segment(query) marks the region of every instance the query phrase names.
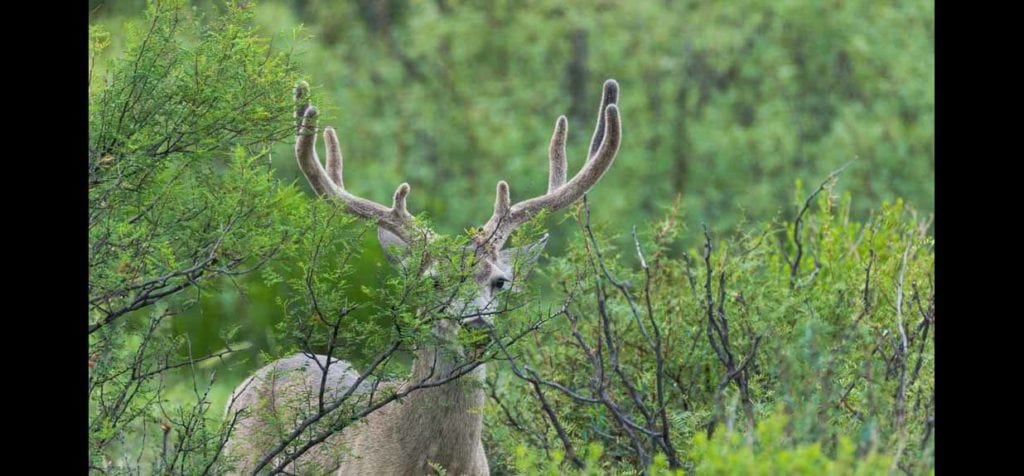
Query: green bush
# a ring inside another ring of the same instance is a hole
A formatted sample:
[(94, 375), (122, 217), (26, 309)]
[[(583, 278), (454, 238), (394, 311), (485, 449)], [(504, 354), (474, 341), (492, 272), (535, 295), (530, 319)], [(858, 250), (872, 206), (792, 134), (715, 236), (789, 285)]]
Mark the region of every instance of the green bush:
[(786, 434), (787, 418), (780, 415), (773, 415), (758, 423), (755, 438), (756, 444), (750, 445), (740, 433), (718, 432), (711, 440), (703, 433), (698, 433), (692, 440), (691, 458), (695, 462), (694, 473), (704, 475), (866, 475), (885, 474), (890, 470), (891, 458), (873, 452), (862, 456), (856, 455), (856, 445), (846, 436), (840, 436), (833, 455), (826, 455), (819, 443), (792, 444)]
[[(547, 384), (543, 389), (569, 439), (561, 441), (552, 422), (539, 405), (533, 388), (503, 365), (492, 382), (494, 406), (488, 408), (491, 456), (509, 471), (532, 462), (523, 456), (573, 447), (579, 453), (596, 441), (605, 450), (598, 463), (602, 471), (623, 471), (652, 465), (656, 454), (674, 461), (673, 467), (715, 473), (750, 457), (766, 466), (750, 466), (750, 471), (796, 471), (818, 462), (840, 473), (866, 471), (891, 460), (910, 473), (926, 472), (933, 467), (934, 361), (930, 330), (934, 324), (933, 245), (926, 224), (900, 202), (887, 204), (865, 224), (849, 219), (852, 199), (837, 200), (828, 184), (808, 199), (799, 224), (781, 222), (741, 227), (727, 239), (716, 239), (704, 230), (705, 247), (679, 254), (669, 244), (688, 230), (678, 209), (636, 237), (636, 247), (615, 249), (612, 232), (590, 225), (586, 210), (580, 210), (581, 232), (565, 257), (554, 259), (546, 269), (565, 299), (573, 295), (568, 312), (533, 335), (514, 364), (587, 398), (599, 399), (602, 389), (616, 407), (585, 401)], [(671, 449), (637, 431), (626, 431), (621, 418), (656, 433), (665, 427), (658, 414), (664, 406)], [(721, 459), (736, 446), (741, 439), (749, 451)], [(785, 438), (764, 435), (783, 422)], [(848, 445), (856, 446), (856, 462), (848, 463)], [(524, 444), (533, 452), (511, 451)], [(659, 374), (664, 396), (658, 398)], [(642, 268), (637, 246), (645, 254)]]
[[(271, 50), (267, 42), (253, 31), (251, 8), (230, 3), (221, 15), (205, 23), (182, 1), (160, 1), (150, 3), (144, 20), (126, 24), (123, 55), (90, 76), (89, 195), (89, 397), (90, 413), (89, 438), (91, 466), (108, 470), (183, 473), (202, 472), (216, 457), (219, 421), (206, 422), (210, 405), (208, 389), (180, 392), (164, 378), (173, 370), (211, 363), (242, 348), (229, 326), (217, 330), (226, 350), (193, 354), (191, 335), (173, 331), (174, 318), (191, 309), (211, 286), (251, 272), (283, 250), (303, 226), (305, 201), (296, 187), (282, 187), (267, 164), (268, 147), (291, 132), (291, 104), (283, 94), (296, 80), (288, 54)], [(93, 56), (110, 44), (110, 37), (100, 27), (90, 29)]]

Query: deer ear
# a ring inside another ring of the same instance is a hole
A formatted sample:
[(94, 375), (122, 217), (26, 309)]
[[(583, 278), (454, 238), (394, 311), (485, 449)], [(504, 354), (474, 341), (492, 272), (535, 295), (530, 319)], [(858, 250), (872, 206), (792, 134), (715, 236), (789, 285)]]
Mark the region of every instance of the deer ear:
[(518, 271), (517, 280), (525, 279), (545, 247), (548, 239), (548, 234), (545, 234), (542, 238), (531, 244), (519, 247), (502, 250), (500, 253), (500, 259), (503, 264)]
[(382, 227), (378, 227), (378, 240), (387, 259), (393, 266), (399, 267), (403, 267), (409, 253), (409, 247), (407, 242), (397, 235), (390, 231)]

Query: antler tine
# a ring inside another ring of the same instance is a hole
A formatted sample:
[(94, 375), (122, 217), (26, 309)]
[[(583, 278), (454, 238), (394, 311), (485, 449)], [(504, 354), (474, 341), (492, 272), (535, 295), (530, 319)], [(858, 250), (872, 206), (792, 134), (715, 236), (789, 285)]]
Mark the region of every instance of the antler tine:
[(343, 174), (343, 159), (338, 138), (333, 127), (329, 126), (325, 128), (324, 135), (326, 151), (326, 172), (331, 181), (340, 188), (344, 189)]
[(408, 183), (401, 183), (393, 195), (393, 204), (391, 210), (393, 214), (405, 221), (411, 221), (412, 217), (407, 210), (406, 198), (409, 193), (411, 188)]
[(559, 187), (565, 184), (567, 175), (567, 163), (565, 146), (568, 126), (566, 117), (563, 115), (557, 119), (554, 132), (549, 145), (549, 178), (548, 193), (550, 193)]
[(410, 191), (409, 185), (405, 182), (397, 188), (393, 197), (393, 204), (390, 208), (378, 203), (353, 195), (345, 189), (343, 177), (343, 161), (338, 138), (333, 128), (327, 127), (324, 132), (324, 138), (326, 145), (327, 169), (321, 164), (316, 152), (317, 109), (309, 104), (308, 96), (309, 86), (305, 81), (298, 83), (295, 89), (297, 131), (295, 148), (296, 158), (300, 168), (314, 190), (319, 196), (340, 201), (350, 213), (376, 222), (380, 226), (408, 241), (414, 238), (411, 232), (415, 230), (412, 215), (407, 211), (406, 198)]
[(315, 149), (318, 110), (314, 107), (308, 105), (304, 110), (297, 133), (295, 151), (300, 168), (309, 181), (311, 186), (318, 195), (324, 197), (331, 196), (334, 187), (325, 173)]
[(293, 94), (296, 107), (294, 116), (295, 120), (296, 134), (300, 134), (302, 129), (301, 128), (305, 115), (306, 109), (310, 106), (308, 97), (309, 85), (306, 81), (301, 81), (294, 87)]
[(617, 104), (619, 91), (618, 84), (614, 79), (609, 79), (603, 84), (602, 96), (597, 116), (597, 122), (588, 153), (588, 162), (595, 155), (603, 140), (605, 129), (605, 118), (603, 113), (608, 105)]
[(495, 205), (494, 206), (494, 216), (503, 216), (509, 213), (510, 209), (510, 195), (508, 183), (504, 181), (499, 181), (497, 185)]
[(475, 238), (477, 242), (487, 252), (498, 252), (514, 229), (544, 209), (553, 210), (560, 209), (576, 201), (595, 185), (609, 168), (614, 160), (621, 141), (621, 125), (618, 107), (618, 83), (610, 78), (604, 85), (597, 127), (592, 139), (591, 149), (586, 162), (580, 171), (569, 181), (565, 183), (565, 162), (564, 143), (567, 130), (567, 122), (563, 116), (558, 119), (549, 149), (549, 186), (546, 194), (523, 201), (509, 207), (508, 184), (499, 181), (494, 213)]

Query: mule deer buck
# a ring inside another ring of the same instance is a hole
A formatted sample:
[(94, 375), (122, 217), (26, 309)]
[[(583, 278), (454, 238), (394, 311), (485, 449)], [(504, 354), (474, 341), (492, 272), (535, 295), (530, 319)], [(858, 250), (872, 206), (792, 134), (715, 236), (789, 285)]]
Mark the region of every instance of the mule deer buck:
[[(331, 436), (290, 463), (288, 472), (336, 473), (340, 475), (417, 475), (431, 472), (432, 465), (454, 475), (489, 475), (489, 466), (481, 440), (484, 394), (481, 388), (486, 369), (482, 364), (461, 378), (445, 381), (465, 355), (454, 341), (460, 327), (489, 328), (494, 313), (489, 313), (498, 294), (511, 288), (510, 283), (524, 276), (513, 276), (512, 259), (534, 262), (544, 247), (548, 235), (536, 243), (516, 249), (502, 249), (513, 230), (543, 210), (559, 210), (575, 202), (600, 180), (615, 158), (621, 138), (617, 82), (605, 81), (596, 126), (584, 166), (568, 182), (565, 146), (568, 125), (565, 116), (558, 117), (549, 148), (548, 188), (546, 194), (511, 204), (508, 183), (499, 180), (492, 216), (472, 238), (472, 267), (469, 271), (476, 295), (449, 309), (471, 309), (470, 317), (450, 310), (445, 313), (457, 315), (435, 321), (433, 332), (446, 349), (457, 348), (455, 354), (441, 351), (441, 344), (425, 345), (416, 350), (410, 379), (392, 384), (397, 391), (414, 389), (399, 402), (391, 402)], [(238, 460), (235, 468), (246, 474), (275, 467), (263, 458), (280, 442), (269, 436), (270, 424), (291, 423), (297, 418), (288, 406), (299, 404), (312, 409), (322, 389), (331, 398), (367, 393), (361, 384), (353, 389), (360, 375), (345, 362), (325, 356), (299, 353), (264, 366), (236, 388), (226, 411), (228, 415), (246, 408), (257, 411), (241, 413), (224, 450), (226, 457)], [(405, 207), (410, 186), (404, 182), (396, 189), (390, 207), (354, 195), (346, 189), (342, 172), (342, 153), (333, 127), (325, 128), (326, 169), (315, 154), (317, 111), (308, 101), (308, 85), (303, 82), (295, 88), (297, 133), (295, 151), (300, 168), (318, 196), (338, 201), (348, 212), (377, 223), (379, 241), (390, 258), (413, 243), (435, 236), (416, 222)], [(437, 272), (429, 266), (420, 273)]]

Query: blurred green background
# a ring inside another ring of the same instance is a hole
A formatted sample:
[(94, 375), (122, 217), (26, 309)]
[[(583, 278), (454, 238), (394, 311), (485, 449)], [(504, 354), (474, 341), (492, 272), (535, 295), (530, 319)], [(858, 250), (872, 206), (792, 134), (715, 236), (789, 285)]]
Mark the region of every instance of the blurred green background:
[[(727, 231), (746, 221), (794, 217), (796, 203), (832, 171), (851, 161), (836, 190), (853, 194), (852, 214), (864, 219), (884, 201), (899, 197), (924, 214), (934, 208), (934, 4), (929, 1), (750, 1), (378, 0), (264, 0), (255, 5), (258, 26), (278, 50), (294, 48), (297, 68), (312, 85), (322, 124), (337, 128), (346, 162), (346, 186), (358, 195), (387, 204), (397, 183), (411, 183), (410, 211), (427, 214), (440, 232), (456, 233), (481, 224), (491, 215), (495, 182), (507, 179), (515, 201), (546, 190), (548, 144), (556, 116), (568, 115), (570, 174), (579, 169), (592, 133), (602, 82), (609, 77), (620, 81), (624, 137), (615, 165), (590, 195), (595, 220), (620, 233), (659, 217), (678, 195), (690, 227), (706, 221), (713, 230)], [(280, 319), (282, 286), (268, 286), (257, 276), (249, 276), (242, 287), (226, 281), (207, 288), (199, 305), (174, 320), (175, 330), (189, 334), (194, 355), (205, 355), (224, 347), (219, 332), (231, 324), (242, 326), (240, 338), (253, 344), (247, 352), (232, 355), (238, 365), (220, 375), (215, 401), (223, 401), (230, 389), (260, 363), (256, 352), (277, 350), (270, 329)], [(105, 62), (122, 52), (124, 23), (142, 18), (145, 1), (89, 1), (90, 22), (111, 31), (111, 45), (98, 60), (96, 69), (101, 76)], [(370, 233), (357, 266), (362, 286), (373, 287), (384, 278), (378, 246)], [(275, 145), (270, 161), (278, 176), (309, 189), (296, 166), (290, 139)], [(551, 218), (549, 254), (563, 250), (569, 225)], [(196, 1), (196, 12), (216, 13), (217, 2)], [(359, 286), (353, 286), (352, 299), (360, 299)], [(359, 361), (359, 348), (349, 358)]]
[[(298, 67), (312, 84), (323, 124), (337, 128), (347, 163), (347, 184), (356, 194), (387, 202), (396, 185), (406, 180), (414, 189), (409, 202), (414, 212), (426, 211), (444, 233), (480, 225), (490, 216), (495, 182), (508, 179), (514, 199), (540, 194), (546, 187), (546, 150), (556, 116), (568, 115), (570, 172), (579, 168), (591, 135), (602, 82), (610, 77), (620, 81), (624, 138), (616, 165), (590, 197), (601, 218), (624, 227), (657, 213), (679, 193), (690, 215), (725, 229), (745, 217), (761, 220), (789, 210), (794, 180), (817, 184), (831, 171), (853, 160), (838, 189), (856, 194), (855, 213), (863, 214), (883, 200), (902, 197), (920, 210), (931, 211), (934, 203), (934, 5), (928, 1), (760, 1), (708, 2), (651, 0), (609, 1), (471, 1), (437, 0), (263, 1), (256, 4), (259, 26), (278, 48), (292, 48), (292, 31), (301, 25), (312, 40), (297, 46)], [(123, 21), (141, 16), (144, 1), (90, 1), (91, 21), (108, 27), (114, 43), (105, 56), (118, 54), (118, 32)], [(274, 168), (284, 177), (300, 178), (289, 143), (281, 143), (273, 155)], [(199, 1), (195, 8), (214, 12), (217, 2)]]

